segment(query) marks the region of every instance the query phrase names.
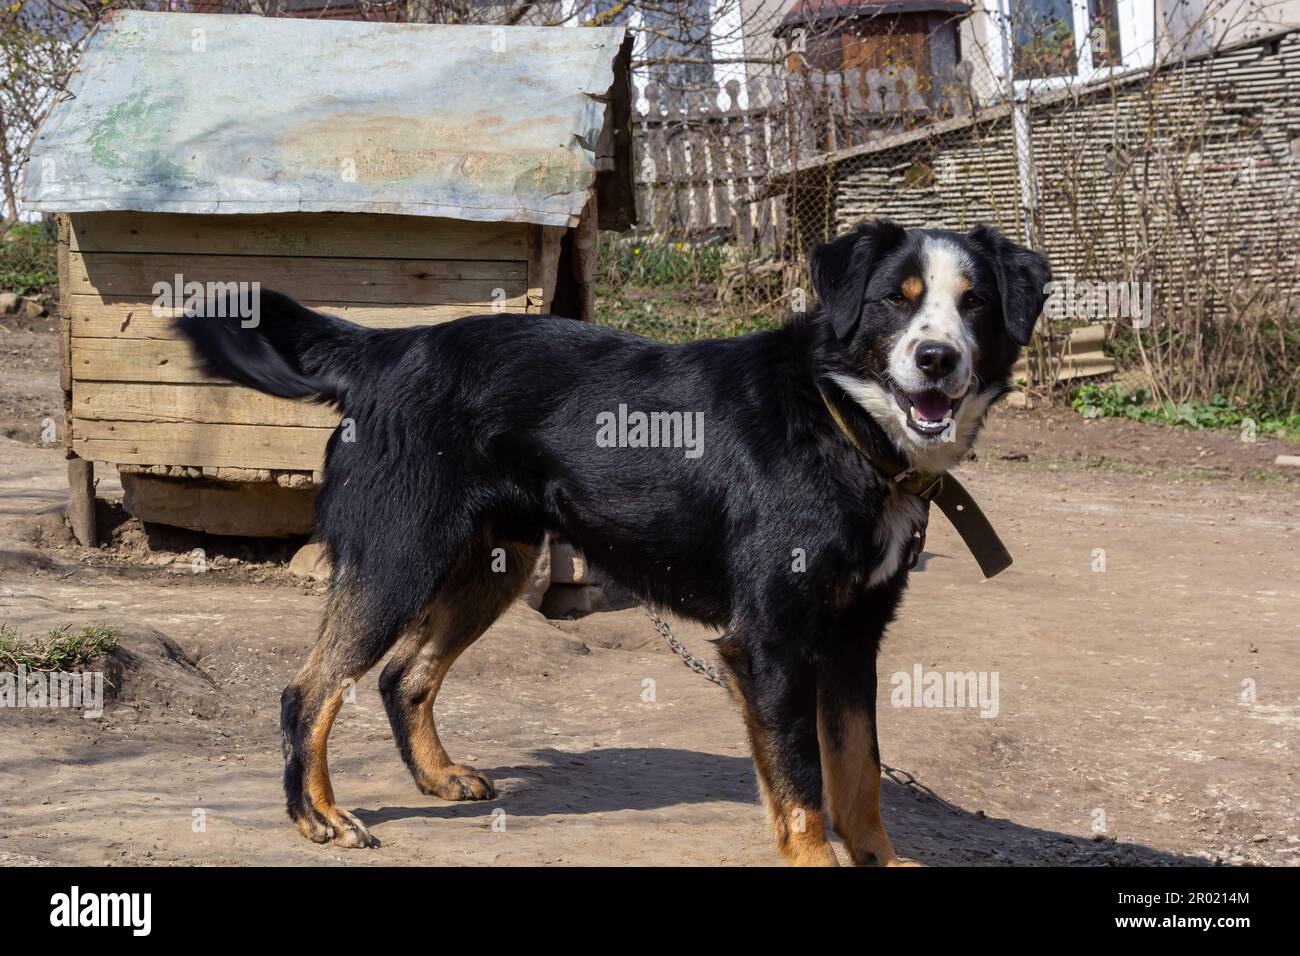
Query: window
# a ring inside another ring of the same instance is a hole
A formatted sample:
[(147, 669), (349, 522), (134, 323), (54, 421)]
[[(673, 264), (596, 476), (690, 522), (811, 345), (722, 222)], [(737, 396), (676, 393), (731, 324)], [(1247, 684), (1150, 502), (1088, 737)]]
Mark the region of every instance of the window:
[(1089, 0), (1089, 38), (1092, 62), (1094, 67), (1107, 66), (1122, 66), (1123, 62), (1118, 12), (1116, 0)]
[[(1010, 59), (1018, 91), (1095, 80), (1109, 72), (1142, 68), (1151, 64), (1155, 49), (1155, 0), (983, 0), (987, 23), (987, 43), (994, 80), (1005, 83), (1005, 59)], [(1010, 40), (1010, 57), (1004, 57), (1004, 43)], [(1012, 29), (1005, 28), (1009, 16)]]
[(1016, 77), (1041, 78), (1077, 73), (1078, 54), (1071, 0), (1014, 0), (1012, 16), (1015, 33), (1013, 40), (1013, 67)]

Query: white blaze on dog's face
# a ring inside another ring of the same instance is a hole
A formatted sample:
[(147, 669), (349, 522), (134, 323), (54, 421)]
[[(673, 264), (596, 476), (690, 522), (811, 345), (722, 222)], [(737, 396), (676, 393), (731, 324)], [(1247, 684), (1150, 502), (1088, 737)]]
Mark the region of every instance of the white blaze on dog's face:
[(886, 370), (889, 385), (908, 428), (924, 440), (942, 436), (969, 391), (977, 346), (973, 333), (963, 318), (963, 308), (968, 308), (972, 285), (973, 263), (961, 248), (943, 238), (923, 238), (919, 256), (920, 274), (906, 277), (898, 290), (911, 309), (910, 320), (900, 335), (895, 335)]
[(972, 443), (990, 404), (1006, 390), (1011, 368), (1043, 305), (1042, 289), (1051, 277), (1045, 260), (983, 226), (967, 235), (935, 231), (905, 231), (887, 222), (864, 223), (856, 233), (821, 248), (814, 260), (814, 275), (846, 365), (829, 376), (879, 424), (914, 466), (931, 473), (943, 472), (960, 461)]

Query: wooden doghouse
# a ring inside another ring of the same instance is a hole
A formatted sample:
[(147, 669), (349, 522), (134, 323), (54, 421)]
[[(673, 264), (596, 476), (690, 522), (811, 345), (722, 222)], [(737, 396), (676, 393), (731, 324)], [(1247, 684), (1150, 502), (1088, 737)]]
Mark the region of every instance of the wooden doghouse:
[(128, 510), (139, 518), (222, 534), (284, 535), (312, 530), (312, 491), (337, 415), (317, 405), (278, 399), (205, 377), (169, 326), (195, 282), (209, 295), (217, 283), (258, 283), (372, 328), (425, 324), (492, 310), (591, 318), (596, 228), (626, 228), (634, 220), (628, 75), (630, 44), (623, 30), (392, 24), (121, 11), (107, 16), (90, 38), (68, 91), (42, 125), (31, 149), (25, 184), (24, 209), (60, 214), (60, 264), (64, 394), (74, 529), (83, 543), (94, 544), (92, 462), (108, 462), (122, 472)]

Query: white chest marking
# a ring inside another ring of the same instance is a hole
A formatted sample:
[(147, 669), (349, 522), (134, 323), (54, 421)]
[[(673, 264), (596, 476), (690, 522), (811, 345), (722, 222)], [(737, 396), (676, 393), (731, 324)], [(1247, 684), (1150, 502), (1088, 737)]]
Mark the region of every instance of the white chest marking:
[(925, 507), (919, 498), (894, 489), (885, 500), (879, 524), (873, 538), (883, 551), (880, 561), (872, 570), (867, 580), (867, 587), (878, 586), (894, 576), (907, 558), (913, 530), (920, 525), (925, 516)]

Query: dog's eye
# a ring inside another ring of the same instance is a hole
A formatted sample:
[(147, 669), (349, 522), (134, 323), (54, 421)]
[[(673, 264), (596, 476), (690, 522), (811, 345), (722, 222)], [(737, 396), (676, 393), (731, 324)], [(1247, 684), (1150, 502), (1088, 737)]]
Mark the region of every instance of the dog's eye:
[(973, 292), (966, 292), (963, 296), (960, 303), (960, 308), (964, 310), (974, 309), (983, 305), (985, 301), (982, 297)]
[(895, 291), (885, 296), (885, 301), (895, 305), (902, 305), (907, 303), (908, 301), (905, 295), (900, 291)]

